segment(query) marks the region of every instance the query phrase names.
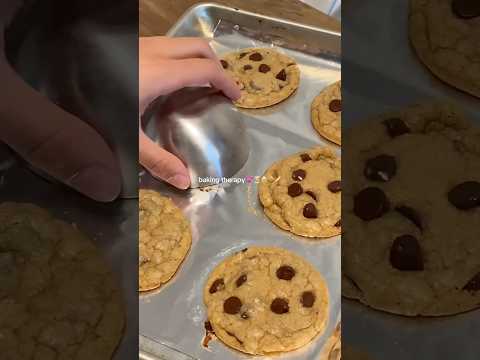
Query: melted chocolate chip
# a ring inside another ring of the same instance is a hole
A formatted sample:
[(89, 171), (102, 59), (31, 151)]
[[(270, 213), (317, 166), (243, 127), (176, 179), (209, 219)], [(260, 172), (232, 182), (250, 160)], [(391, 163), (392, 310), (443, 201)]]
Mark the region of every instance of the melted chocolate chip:
[(463, 291), (464, 290), (471, 292), (475, 292), (480, 291), (480, 273), (478, 273), (463, 287)]
[(399, 118), (389, 118), (391, 119), (384, 120), (383, 123), (386, 127), (388, 135), (393, 138), (408, 133), (410, 133), (410, 130), (403, 120)]
[(252, 54), (249, 57), (250, 60), (255, 61), (259, 61), (263, 60), (263, 56), (260, 53), (256, 52)]
[(337, 227), (341, 227), (341, 219), (339, 219), (335, 224), (334, 226)]
[(311, 308), (313, 305), (316, 299), (314, 294), (310, 291), (306, 291), (302, 293), (301, 300), (303, 307), (307, 308)]
[(381, 217), (389, 208), (389, 203), (387, 197), (381, 189), (374, 187), (369, 187), (360, 191), (354, 198), (354, 211), (355, 215), (365, 221), (369, 221)]
[(220, 59), (221, 64), (224, 69), (227, 69), (228, 68), (228, 64), (227, 61), (226, 61), (222, 59), (221, 61)]
[(286, 265), (283, 265), (277, 269), (276, 274), (277, 278), (281, 279), (282, 280), (290, 280), (294, 277), (296, 273), (294, 269), (290, 266)]
[(247, 280), (247, 276), (246, 274), (242, 274), (236, 281), (236, 284), (237, 288), (244, 284)]
[(213, 328), (210, 322), (211, 321), (206, 321), (204, 324), (204, 325), (206, 332), (211, 332), (209, 333), (213, 332)]
[(262, 73), (266, 73), (270, 71), (270, 66), (269, 66), (265, 64), (261, 64), (258, 69), (258, 71)]
[(365, 177), (370, 180), (375, 181), (387, 182), (395, 176), (397, 168), (396, 161), (395, 157), (386, 154), (382, 154), (372, 158), (368, 159), (365, 164), (364, 173)]
[(282, 298), (277, 298), (273, 300), (270, 307), (271, 311), (276, 314), (282, 314), (287, 313), (289, 312), (289, 308), (288, 301)]
[(212, 294), (217, 293), (215, 292), (220, 291), (224, 289), (225, 287), (224, 280), (222, 279), (216, 279), (212, 284), (209, 290), (209, 293)]
[(223, 309), (224, 307), (224, 312), (228, 314), (235, 314), (239, 313), (242, 306), (242, 302), (241, 301), (238, 297), (232, 296), (225, 300), (224, 302)]
[(316, 195), (311, 191), (306, 191), (305, 193), (311, 197), (316, 201), (317, 199)]
[(393, 267), (399, 270), (404, 271), (420, 271), (424, 270), (424, 265), (423, 260), (422, 251), (418, 242), (416, 238), (410, 235), (404, 235), (397, 237), (394, 241), (390, 251), (390, 262)]
[(309, 219), (317, 218), (318, 216), (318, 212), (316, 207), (313, 203), (309, 203), (305, 205), (303, 209), (303, 216), (306, 218), (311, 218)]
[(462, 19), (470, 19), (480, 17), (480, 2), (477, 0), (452, 0), (452, 12), (458, 17)]
[(243, 71), (250, 70), (252, 69), (252, 66), (248, 64), (246, 65), (244, 65), (243, 69), (245, 70)]
[(249, 319), (249, 317), (248, 313), (244, 312), (241, 314), (241, 318), (244, 319)]
[(332, 112), (338, 112), (342, 111), (342, 103), (341, 99), (333, 99), (329, 104), (329, 110)]
[(292, 179), (297, 181), (301, 181), (305, 179), (306, 175), (306, 171), (302, 169), (298, 169), (294, 171), (293, 171), (292, 175)]
[(305, 153), (300, 155), (302, 161), (305, 162), (312, 160), (309, 154)]
[(240, 251), (245, 252), (248, 250), (248, 249), (249, 248), (245, 248)]
[(239, 59), (240, 59), (244, 57), (249, 53), (246, 52), (241, 53), (239, 55)]
[(285, 69), (283, 69), (276, 75), (276, 79), (283, 81), (286, 81), (287, 75)]
[(333, 193), (336, 193), (341, 191), (341, 181), (339, 180), (338, 180), (330, 182), (327, 186), (328, 190)]
[(301, 185), (298, 183), (292, 183), (288, 188), (288, 195), (291, 197), (296, 197), (302, 194), (303, 193), (303, 189)]
[(475, 181), (468, 181), (460, 184), (451, 189), (448, 194), (448, 199), (451, 204), (457, 208), (461, 210), (468, 210), (480, 206), (480, 183)]
[(398, 206), (394, 209), (415, 224), (420, 230), (423, 230), (422, 222), (419, 215), (413, 208), (406, 206)]

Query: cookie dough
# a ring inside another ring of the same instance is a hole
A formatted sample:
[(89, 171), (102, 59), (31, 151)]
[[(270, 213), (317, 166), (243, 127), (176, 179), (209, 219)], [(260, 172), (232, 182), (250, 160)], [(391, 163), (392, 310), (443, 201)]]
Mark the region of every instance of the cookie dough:
[(241, 98), (235, 102), (235, 105), (242, 108), (261, 108), (270, 106), (278, 103), (289, 97), (298, 88), (300, 79), (300, 70), (295, 60), (270, 48), (248, 48), (232, 53), (226, 54), (221, 61), (223, 67), (235, 80), (239, 85), (241, 89)]
[(480, 131), (449, 105), (424, 105), (386, 114), (351, 129), (345, 137), (344, 165), (344, 219), (347, 230), (342, 239), (343, 295), (360, 301), (374, 308), (397, 314), (412, 316), (438, 316), (455, 314), (480, 307), (480, 161)]
[(268, 218), (275, 224), (281, 228), (301, 236), (323, 238), (341, 234), (341, 160), (333, 151), (326, 147), (316, 147), (288, 157), (273, 164), (265, 173), (259, 185), (259, 197)]
[(169, 199), (152, 190), (140, 190), (139, 209), (139, 291), (145, 291), (152, 290), (157, 288), (169, 281), (177, 271), (190, 249), (191, 245), (191, 232), (189, 223), (184, 216), (179, 208)]
[(449, 84), (473, 95), (480, 97), (480, 2), (476, 0), (410, 0), (410, 39), (419, 58), (437, 77)]
[(210, 275), (204, 289), (204, 298), (210, 323), (217, 337), (228, 346), (249, 354), (260, 355), (290, 351), (308, 344), (317, 335), (323, 332), (328, 321), (328, 292), (325, 281), (312, 265), (300, 257), (284, 249), (272, 247), (252, 247), (239, 252), (228, 258), (216, 267)]
[(329, 140), (341, 146), (341, 113), (342, 109), (341, 90), (341, 82), (339, 81), (330, 85), (323, 90), (321, 92), (313, 101), (311, 107), (311, 119), (313, 126), (320, 135)]
[(75, 227), (52, 217), (47, 211), (31, 204), (9, 203), (1, 203), (0, 208), (0, 338), (1, 359), (6, 360), (54, 359), (111, 359), (123, 335), (125, 320), (124, 306), (120, 291), (106, 263), (94, 245)]

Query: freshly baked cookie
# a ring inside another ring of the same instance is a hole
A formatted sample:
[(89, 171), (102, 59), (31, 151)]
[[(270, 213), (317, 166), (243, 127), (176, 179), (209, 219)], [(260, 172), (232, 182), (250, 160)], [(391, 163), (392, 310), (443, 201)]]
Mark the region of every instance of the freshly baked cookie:
[(278, 226), (295, 234), (308, 237), (332, 237), (341, 233), (341, 161), (332, 150), (326, 147), (316, 147), (288, 157), (273, 164), (265, 173), (259, 185), (259, 197), (264, 209), (265, 214)]
[(106, 262), (99, 253), (96, 247), (74, 226), (53, 218), (47, 211), (31, 204), (9, 203), (1, 203), (0, 208), (0, 338), (1, 358), (5, 360), (34, 359), (111, 359), (123, 335), (125, 315), (121, 293)]
[(178, 269), (189, 251), (191, 244), (191, 232), (189, 223), (185, 218), (180, 209), (169, 199), (152, 190), (140, 190), (139, 197), (139, 291), (147, 291), (157, 288), (171, 279)]
[(425, 105), (412, 107), (405, 110), (384, 115), (351, 129), (345, 137), (344, 165), (343, 218), (347, 230), (342, 239), (343, 295), (354, 298), (376, 309), (409, 316), (437, 316), (454, 314), (480, 307), (480, 170), (480, 131), (450, 106)]
[(341, 82), (339, 81), (330, 85), (320, 92), (320, 93), (313, 101), (311, 105), (311, 120), (314, 127), (320, 135), (333, 142), (341, 146), (341, 113), (342, 109), (341, 90)]
[(480, 98), (480, 2), (476, 0), (410, 0), (410, 39), (419, 58), (437, 77), (449, 84)]
[(246, 353), (258, 355), (290, 351), (306, 345), (318, 334), (323, 332), (328, 321), (328, 292), (325, 281), (312, 265), (300, 257), (284, 249), (272, 247), (251, 247), (229, 257), (216, 267), (210, 275), (204, 289), (204, 299), (207, 309), (208, 319), (217, 337), (228, 346)]
[(261, 108), (270, 106), (278, 103), (286, 99), (298, 88), (300, 79), (300, 72), (295, 60), (270, 48), (247, 48), (240, 51), (226, 54), (221, 61), (223, 67), (237, 82), (241, 89), (241, 98), (235, 102), (236, 106), (244, 108)]

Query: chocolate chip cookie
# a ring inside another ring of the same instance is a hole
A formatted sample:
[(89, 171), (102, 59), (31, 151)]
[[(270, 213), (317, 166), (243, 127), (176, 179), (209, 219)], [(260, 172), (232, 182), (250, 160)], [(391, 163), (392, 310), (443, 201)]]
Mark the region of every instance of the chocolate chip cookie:
[(190, 225), (178, 207), (169, 199), (152, 190), (140, 190), (139, 197), (139, 291), (147, 291), (157, 288), (171, 279), (178, 269), (189, 251), (191, 244), (191, 234)]
[(279, 227), (295, 234), (307, 237), (332, 237), (341, 233), (341, 160), (333, 151), (326, 147), (316, 147), (288, 157), (273, 164), (265, 173), (259, 185), (259, 197), (268, 218)]
[(308, 344), (317, 335), (323, 332), (328, 321), (328, 291), (324, 280), (314, 267), (300, 257), (284, 249), (272, 247), (251, 247), (235, 254), (218, 265), (210, 275), (204, 289), (204, 299), (207, 309), (208, 319), (217, 337), (228, 346), (246, 353), (260, 355), (291, 351)]
[(480, 2), (476, 0), (410, 0), (410, 39), (419, 58), (437, 77), (449, 84), (480, 98)]
[(270, 106), (278, 103), (284, 100), (294, 93), (299, 86), (300, 76), (300, 70), (295, 60), (270, 48), (248, 48), (235, 52), (226, 54), (221, 61), (223, 67), (235, 80), (239, 85), (241, 89), (241, 98), (235, 102), (236, 106), (244, 108), (261, 108)]
[(384, 115), (351, 129), (345, 137), (346, 142), (344, 174), (344, 218), (347, 230), (342, 238), (343, 294), (378, 309), (408, 316), (436, 316), (454, 314), (479, 307), (480, 303), (480, 213), (480, 131), (449, 105), (423, 105)]
[(1, 203), (0, 208), (0, 305), (1, 313), (0, 338), (1, 358), (5, 360), (28, 359), (111, 359), (122, 337), (125, 323), (125, 313), (121, 293), (107, 264), (91, 241), (74, 226), (54, 218), (46, 211), (34, 205), (15, 203)]
[(314, 127), (319, 134), (329, 140), (341, 146), (341, 113), (342, 109), (341, 90), (341, 82), (339, 81), (330, 85), (320, 92), (320, 93), (313, 101), (311, 105), (311, 120)]

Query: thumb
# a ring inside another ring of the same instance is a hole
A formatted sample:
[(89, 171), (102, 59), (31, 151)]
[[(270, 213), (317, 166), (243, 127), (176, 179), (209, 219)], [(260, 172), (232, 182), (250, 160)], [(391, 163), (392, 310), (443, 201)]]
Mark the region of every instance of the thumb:
[(84, 122), (53, 104), (40, 94), (23, 82), (8, 64), (0, 62), (0, 75), (5, 86), (9, 91), (5, 92), (0, 100), (0, 139), (7, 144), (28, 162), (83, 194), (97, 201), (111, 201), (119, 195), (121, 186), (120, 171), (113, 153), (100, 135), (92, 128)]
[(179, 159), (156, 144), (139, 128), (139, 151), (140, 163), (155, 177), (165, 181), (174, 186), (180, 189), (187, 189), (190, 185), (190, 180), (187, 169), (180, 159)]

